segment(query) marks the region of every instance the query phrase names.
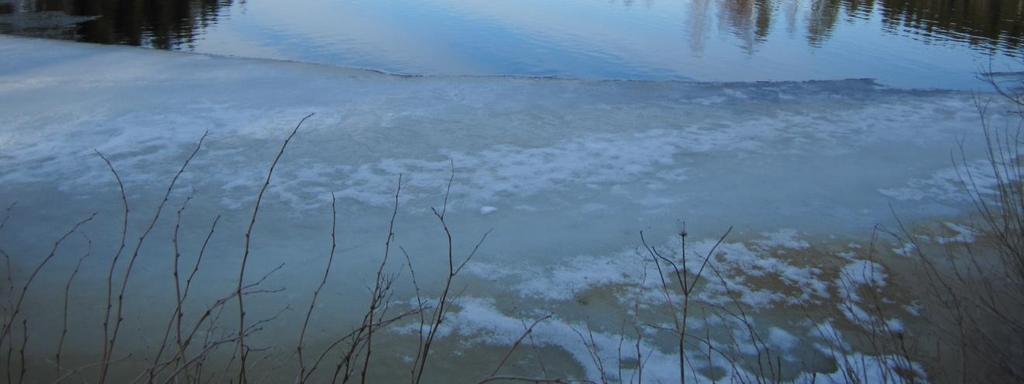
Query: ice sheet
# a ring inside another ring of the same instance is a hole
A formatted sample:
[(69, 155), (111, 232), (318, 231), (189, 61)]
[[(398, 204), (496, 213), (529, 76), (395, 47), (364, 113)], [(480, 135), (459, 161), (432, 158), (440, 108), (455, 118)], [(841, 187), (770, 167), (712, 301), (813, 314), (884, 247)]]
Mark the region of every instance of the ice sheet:
[[(396, 183), (403, 178), (397, 242), (407, 248), (425, 285), (441, 270), (442, 235), (429, 208), (440, 206), (453, 169), (449, 214), (461, 255), (488, 229), (494, 229), (470, 271), (483, 281), (501, 281), (508, 293), (538, 302), (572, 300), (578, 292), (635, 279), (639, 230), (647, 231), (651, 239), (670, 239), (684, 219), (698, 250), (710, 249), (714, 238), (732, 224), (737, 229), (716, 260), (748, 277), (775, 276), (781, 285), (804, 293), (796, 296), (752, 288), (741, 291), (743, 302), (753, 307), (817, 302), (831, 296), (821, 270), (771, 256), (805, 251), (815, 239), (868, 237), (873, 224), (891, 221), (890, 203), (908, 221), (952, 220), (971, 206), (956, 196), (950, 153), (962, 139), (970, 165), (984, 155), (978, 148), (979, 121), (972, 93), (884, 88), (864, 79), (819, 82), (719, 83), (567, 80), (501, 77), (408, 77), (298, 63), (240, 59), (7, 37), (0, 39), (0, 204), (18, 203), (1, 241), (18, 264), (28, 263), (59, 231), (90, 211), (100, 215), (88, 228), (98, 254), (113, 253), (120, 204), (114, 180), (95, 151), (107, 154), (125, 181), (132, 207), (133, 235), (153, 209), (174, 172), (204, 132), (210, 135), (171, 197), (175, 207), (192, 194), (183, 236), (197, 242), (214, 215), (224, 214), (223, 235), (214, 239), (209, 281), (224, 281), (223, 271), (235, 271), (242, 231), (267, 167), (288, 132), (305, 114), (316, 113), (301, 129), (279, 165), (257, 229), (253, 270), (265, 271), (285, 262), (287, 266), (269, 282), (290, 285), (285, 300), (300, 297), (310, 288), (309, 274), (320, 269), (327, 250), (330, 194), (337, 195), (345, 276), (359, 276), (379, 258)], [(161, 237), (148, 247), (136, 277), (142, 298), (156, 297), (167, 282), (169, 214), (160, 222)], [(453, 323), (471, 322), (473, 313), (483, 313), (519, 328), (519, 323), (490, 312), (490, 297), (465, 300), (466, 309)], [(351, 302), (366, 282), (345, 278), (327, 288), (340, 303)], [(793, 348), (792, 332), (772, 327), (769, 338), (784, 349)], [(724, 297), (712, 284), (701, 299), (710, 302)], [(100, 266), (84, 269), (82, 281), (101, 276)], [(740, 290), (746, 278), (726, 272)], [(995, 122), (1002, 118), (998, 100), (991, 108)], [(659, 353), (657, 360), (672, 361), (670, 352)], [(876, 282), (851, 279), (854, 286)]]

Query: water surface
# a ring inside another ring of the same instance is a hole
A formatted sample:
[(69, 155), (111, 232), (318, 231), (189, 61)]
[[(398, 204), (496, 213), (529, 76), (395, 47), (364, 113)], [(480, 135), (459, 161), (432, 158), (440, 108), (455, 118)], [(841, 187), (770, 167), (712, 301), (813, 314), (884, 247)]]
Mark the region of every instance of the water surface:
[(884, 84), (903, 87), (968, 89), (980, 87), (973, 74), (990, 65), (999, 71), (1018, 71), (1024, 25), (1024, 3), (1014, 0), (654, 0), (636, 1), (550, 0), (494, 1), (472, 0), (299, 0), (287, 1), (265, 0), (9, 0), (0, 6), (0, 32), (7, 33), (238, 56), (292, 60), (409, 74), (554, 76), (567, 78), (726, 81), (739, 81), (874, 78)]

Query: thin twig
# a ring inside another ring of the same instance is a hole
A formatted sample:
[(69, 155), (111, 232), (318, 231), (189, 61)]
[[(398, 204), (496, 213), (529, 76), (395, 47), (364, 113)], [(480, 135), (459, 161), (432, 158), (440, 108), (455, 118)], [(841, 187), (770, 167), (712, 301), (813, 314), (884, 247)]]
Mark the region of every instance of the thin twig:
[(303, 356), (303, 345), (308, 326), (317, 302), (320, 293), (326, 284), (329, 274), (331, 270), (337, 246), (337, 238), (336, 234), (337, 224), (336, 196), (332, 191), (331, 198), (331, 210), (332, 214), (331, 235), (331, 247), (326, 267), (320, 283), (313, 293), (312, 299), (308, 308), (306, 314), (300, 333), (298, 342), (296, 347), (298, 356), (299, 368), (298, 383), (304, 383), (306, 369)]
[(239, 271), (236, 293), (239, 313), (238, 342), (238, 351), (240, 358), (240, 364), (238, 376), (238, 384), (246, 384), (248, 381), (246, 373), (246, 367), (248, 352), (245, 341), (245, 317), (244, 296), (242, 292), (244, 284), (246, 268), (251, 251), (252, 235), (263, 198), (271, 182), (275, 168), (282, 157), (288, 145), (306, 119), (315, 114), (311, 113), (302, 118), (285, 140), (273, 161), (257, 197), (245, 236), (244, 250)]

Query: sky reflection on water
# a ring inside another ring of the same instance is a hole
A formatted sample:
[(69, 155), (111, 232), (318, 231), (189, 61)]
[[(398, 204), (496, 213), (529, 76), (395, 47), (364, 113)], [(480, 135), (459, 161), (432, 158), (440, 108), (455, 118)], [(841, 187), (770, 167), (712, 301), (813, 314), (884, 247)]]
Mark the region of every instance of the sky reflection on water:
[[(14, 0), (0, 7), (0, 32), (240, 56), (294, 60), (410, 74), (548, 76), (599, 79), (671, 79), (713, 81), (733, 81), (874, 78), (887, 85), (929, 88), (970, 88), (979, 86), (973, 75), (991, 60), (996, 70), (1018, 70), (1024, 33), (1024, 3), (1014, 0), (609, 0), (397, 0), (375, 1), (345, 0), (159, 0)], [(76, 24), (58, 17), (63, 14), (100, 17)]]

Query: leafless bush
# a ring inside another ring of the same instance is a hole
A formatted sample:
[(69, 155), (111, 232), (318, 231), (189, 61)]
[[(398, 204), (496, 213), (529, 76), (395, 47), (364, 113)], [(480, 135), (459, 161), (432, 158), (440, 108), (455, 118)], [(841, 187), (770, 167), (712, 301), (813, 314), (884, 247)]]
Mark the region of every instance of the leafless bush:
[[(962, 188), (975, 208), (972, 230), (978, 234), (980, 241), (975, 244), (955, 244), (941, 249), (922, 242), (918, 236), (897, 217), (897, 230), (887, 232), (899, 242), (908, 244), (919, 264), (924, 286), (917, 294), (929, 304), (930, 334), (937, 339), (930, 355), (936, 375), (945, 381), (966, 383), (985, 382), (1024, 382), (1024, 341), (1021, 337), (1024, 332), (1024, 160), (1021, 150), (1024, 139), (1024, 91), (1019, 84), (1008, 84), (990, 71), (982, 75), (1006, 104), (975, 97), (975, 104), (978, 112), (983, 140), (986, 167), (980, 170), (968, 161), (968, 151), (962, 142), (952, 158)], [(1009, 117), (995, 126), (992, 116)], [(902, 344), (920, 341), (899, 339)]]
[[(54, 382), (81, 381), (110, 382), (132, 376), (131, 383), (196, 383), (212, 381), (253, 382), (249, 370), (254, 363), (253, 354), (261, 351), (248, 340), (281, 315), (287, 307), (271, 316), (253, 321), (246, 313), (246, 298), (255, 295), (279, 293), (284, 289), (262, 287), (269, 277), (284, 267), (283, 263), (253, 281), (247, 278), (247, 267), (253, 252), (252, 239), (264, 198), (285, 151), (309, 115), (299, 122), (284, 141), (272, 162), (257, 196), (247, 227), (238, 278), (234, 290), (205, 305), (205, 309), (192, 313), (185, 308), (202, 304), (193, 302), (196, 278), (202, 268), (208, 248), (218, 231), (219, 215), (213, 218), (191, 265), (183, 266), (183, 218), (193, 197), (190, 193), (177, 207), (171, 234), (170, 276), (173, 280), (173, 299), (165, 322), (153, 327), (148, 324), (133, 324), (133, 328), (162, 330), (153, 356), (134, 356), (130, 353), (119, 353), (118, 342), (130, 315), (143, 309), (129, 307), (127, 298), (135, 291), (130, 283), (135, 266), (171, 200), (178, 181), (201, 151), (207, 135), (201, 137), (171, 179), (161, 200), (134, 242), (129, 239), (129, 216), (132, 211), (125, 186), (114, 162), (101, 152), (96, 155), (106, 165), (118, 188), (121, 208), (120, 229), (116, 250), (105, 268), (105, 306), (102, 312), (102, 347), (97, 351), (98, 361), (74, 364), (64, 355), (66, 337), (84, 325), (76, 321), (71, 309), (75, 300), (72, 287), (80, 270), (92, 253), (92, 241), (81, 231), (97, 214), (92, 214), (77, 223), (55, 242), (49, 253), (38, 263), (20, 286), (16, 286), (10, 256), (0, 247), (6, 268), (6, 301), (3, 305), (0, 357), (8, 383), (33, 381), (26, 351), (32, 322), (21, 314), (27, 294), (36, 279), (58, 254), (58, 250), (73, 235), (80, 234), (88, 245), (65, 281), (61, 331), (54, 355)], [(422, 297), (410, 254), (402, 249), (416, 293), (416, 304), (411, 308), (399, 309), (394, 303), (394, 286), (402, 271), (392, 272), (391, 263), (403, 181), (398, 179), (381, 259), (377, 267), (362, 321), (349, 332), (331, 331), (338, 335), (319, 351), (311, 354), (306, 344), (307, 334), (324, 290), (329, 283), (337, 249), (337, 200), (332, 196), (331, 211), (330, 250), (318, 284), (311, 293), (294, 349), (298, 367), (294, 382), (369, 382), (378, 334), (386, 327), (408, 318), (418, 317), (419, 326), (415, 360), (410, 363), (409, 378), (412, 383), (423, 382), (435, 343), (457, 296), (456, 280), (464, 268), (477, 253), (491, 231), (485, 232), (464, 257), (457, 257), (453, 232), (448, 223), (448, 202), (455, 175), (453, 165), (442, 205), (432, 211), (446, 240), (447, 271), (439, 297), (431, 301)], [(508, 351), (490, 374), (480, 381), (578, 382), (555, 377), (530, 377), (501, 374), (502, 369), (512, 355), (531, 334), (534, 327), (548, 318), (543, 316), (524, 328), (524, 333)], [(145, 366), (139, 372), (113, 371), (125, 362)], [(5, 229), (15, 205), (11, 204), (4, 212), (0, 225), (0, 232)], [(231, 327), (221, 321), (233, 314), (238, 316), (237, 327)], [(230, 359), (210, 363), (215, 353)], [(237, 314), (229, 308), (231, 303), (237, 303)]]
[[(662, 292), (671, 312), (678, 347), (680, 376), (679, 380), (681, 384), (686, 384), (687, 360), (685, 347), (687, 342), (688, 321), (690, 317), (690, 306), (696, 287), (715, 252), (732, 230), (732, 227), (724, 233), (704, 257), (702, 263), (696, 270), (692, 270), (688, 267), (686, 259), (686, 241), (687, 233), (685, 228), (679, 233), (680, 245), (680, 262), (678, 263), (663, 255), (656, 249), (649, 245), (641, 231), (641, 239), (644, 248), (649, 254), (656, 267), (661, 286)], [(672, 292), (677, 289), (683, 295), (682, 303), (678, 305), (674, 302)], [(666, 273), (671, 273), (670, 278), (674, 277), (676, 281), (672, 283), (666, 280)], [(663, 262), (672, 269), (666, 272), (662, 267)]]

